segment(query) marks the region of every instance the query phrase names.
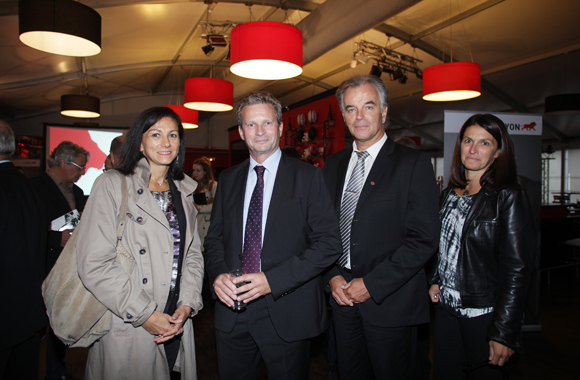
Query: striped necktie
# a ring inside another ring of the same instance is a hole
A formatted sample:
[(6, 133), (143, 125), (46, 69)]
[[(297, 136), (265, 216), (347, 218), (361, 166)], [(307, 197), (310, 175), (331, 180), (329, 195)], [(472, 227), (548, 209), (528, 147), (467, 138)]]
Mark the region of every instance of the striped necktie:
[(365, 151), (362, 152), (356, 151), (358, 158), (344, 193), (341, 205), (340, 218), (340, 229), (343, 248), (343, 253), (338, 261), (338, 265), (341, 267), (351, 268), (350, 257), (350, 237), (352, 221), (358, 200), (363, 187), (365, 168), (365, 159), (369, 157), (369, 153)]

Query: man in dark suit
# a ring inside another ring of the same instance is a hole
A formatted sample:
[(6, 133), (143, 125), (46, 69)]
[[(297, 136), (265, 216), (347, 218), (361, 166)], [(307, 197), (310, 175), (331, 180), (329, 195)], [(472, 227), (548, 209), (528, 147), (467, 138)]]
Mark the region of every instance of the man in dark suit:
[(403, 379), (408, 377), (414, 326), (429, 321), (427, 285), (423, 266), (437, 250), (439, 234), (438, 193), (432, 166), (428, 155), (402, 146), (387, 138), (384, 127), (387, 116), (387, 89), (379, 77), (359, 76), (347, 79), (336, 92), (345, 122), (354, 139), (353, 146), (328, 157), (323, 171), (340, 223), (343, 252), (337, 263), (324, 277), (332, 294), (333, 320), (337, 342), (339, 375), (341, 379)]
[[(222, 173), (213, 206), (211, 225), (205, 240), (206, 266), (215, 295), (221, 302), (216, 303), (215, 320), (219, 373), (221, 379), (260, 379), (263, 358), (270, 379), (305, 379), (307, 375), (309, 350), (309, 339), (322, 333), (328, 326), (326, 303), (321, 273), (336, 261), (341, 250), (338, 225), (320, 169), (283, 155), (279, 147), (282, 130), (282, 112), (280, 103), (269, 93), (252, 93), (242, 100), (237, 110), (240, 136), (247, 144), (251, 159)], [(247, 274), (237, 278), (231, 278), (228, 272), (241, 267)], [(232, 311), (235, 300), (248, 305), (244, 311)]]
[(41, 284), (45, 277), (46, 235), (48, 224), (47, 214), (29, 180), (17, 170), (9, 160), (15, 150), (14, 135), (8, 124), (0, 119), (0, 216), (0, 297), (5, 307), (0, 315), (0, 325), (5, 327), (0, 342), (0, 379), (21, 379), (38, 380), (39, 350), (41, 331), (48, 324), (41, 292)]
[[(43, 204), (48, 207), (49, 217), (52, 221), (75, 209), (80, 213), (84, 210), (85, 198), (82, 189), (75, 184), (85, 172), (85, 167), (89, 158), (89, 152), (80, 146), (69, 141), (62, 141), (54, 150), (48, 158), (48, 170), (40, 176), (32, 180)], [(66, 380), (72, 377), (66, 373), (64, 359), (66, 346), (54, 335), (53, 330), (49, 329), (47, 343), (46, 380), (58, 379)], [(48, 235), (46, 269), (49, 273), (69, 239), (74, 229), (67, 229), (63, 231), (49, 231)]]

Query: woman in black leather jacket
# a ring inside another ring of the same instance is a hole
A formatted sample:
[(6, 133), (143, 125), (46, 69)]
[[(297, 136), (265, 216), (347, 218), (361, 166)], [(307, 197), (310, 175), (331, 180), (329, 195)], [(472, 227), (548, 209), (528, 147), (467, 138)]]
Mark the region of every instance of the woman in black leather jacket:
[(501, 368), (515, 351), (522, 351), (520, 335), (522, 315), (536, 246), (535, 230), (527, 196), (517, 181), (517, 172), (512, 142), (502, 121), (491, 114), (478, 114), (469, 118), (463, 126), (457, 139), (448, 187), (441, 195), (440, 217), (442, 226), (437, 266), (429, 292), (431, 300), (439, 303), (435, 324), (435, 350), (434, 371), (436, 379), (502, 379), (505, 371)]

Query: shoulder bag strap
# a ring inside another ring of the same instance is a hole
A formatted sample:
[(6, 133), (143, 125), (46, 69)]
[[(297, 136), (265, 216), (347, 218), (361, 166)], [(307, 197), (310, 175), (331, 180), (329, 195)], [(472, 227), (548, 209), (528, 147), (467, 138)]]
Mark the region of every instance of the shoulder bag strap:
[(119, 175), (121, 179), (121, 183), (122, 189), (121, 188), (122, 196), (122, 201), (120, 209), (120, 213), (118, 217), (117, 236), (117, 242), (121, 241), (125, 226), (126, 217), (126, 213), (128, 200), (127, 187), (127, 183), (125, 175), (117, 171), (116, 171)]

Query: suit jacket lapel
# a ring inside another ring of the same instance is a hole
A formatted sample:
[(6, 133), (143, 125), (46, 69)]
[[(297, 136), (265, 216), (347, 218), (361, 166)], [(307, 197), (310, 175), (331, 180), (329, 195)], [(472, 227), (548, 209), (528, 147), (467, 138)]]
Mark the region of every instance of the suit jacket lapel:
[[(47, 186), (53, 194), (53, 199), (57, 199), (60, 204), (61, 209), (66, 210), (72, 211), (68, 202), (58, 186), (50, 176), (49, 174), (45, 172), (43, 179)], [(76, 199), (75, 202), (76, 204)]]
[(387, 140), (379, 152), (374, 162), (371, 170), (365, 181), (361, 194), (358, 201), (355, 213), (359, 210), (361, 206), (373, 192), (376, 183), (380, 183), (381, 179), (386, 178), (386, 173), (391, 170), (392, 160), (390, 156), (393, 152), (395, 147), (394, 142), (388, 139)]
[(268, 234), (272, 227), (272, 225), (275, 221), (278, 210), (283, 201), (290, 198), (288, 194), (289, 191), (293, 182), (294, 173), (288, 164), (288, 160), (293, 159), (287, 157), (283, 154), (282, 154), (278, 168), (268, 211), (262, 246), (265, 246), (265, 244)]
[(338, 174), (337, 183), (335, 197), (335, 209), (338, 215), (340, 215), (340, 211), (341, 203), (343, 195), (343, 191), (345, 183), (346, 174), (348, 169), (349, 162), (352, 154), (352, 145), (351, 148), (346, 151), (344, 156), (340, 160), (338, 164), (337, 170)]
[[(231, 194), (233, 198), (233, 202), (235, 209), (233, 225), (235, 229), (233, 235), (236, 240), (234, 246), (240, 247), (237, 251), (241, 259), (243, 247), (243, 234), (244, 228), (243, 223), (243, 215), (246, 184), (248, 176), (249, 163), (249, 159), (239, 165), (239, 169), (235, 176), (233, 183), (232, 193)], [(242, 191), (238, 190), (242, 189)]]

